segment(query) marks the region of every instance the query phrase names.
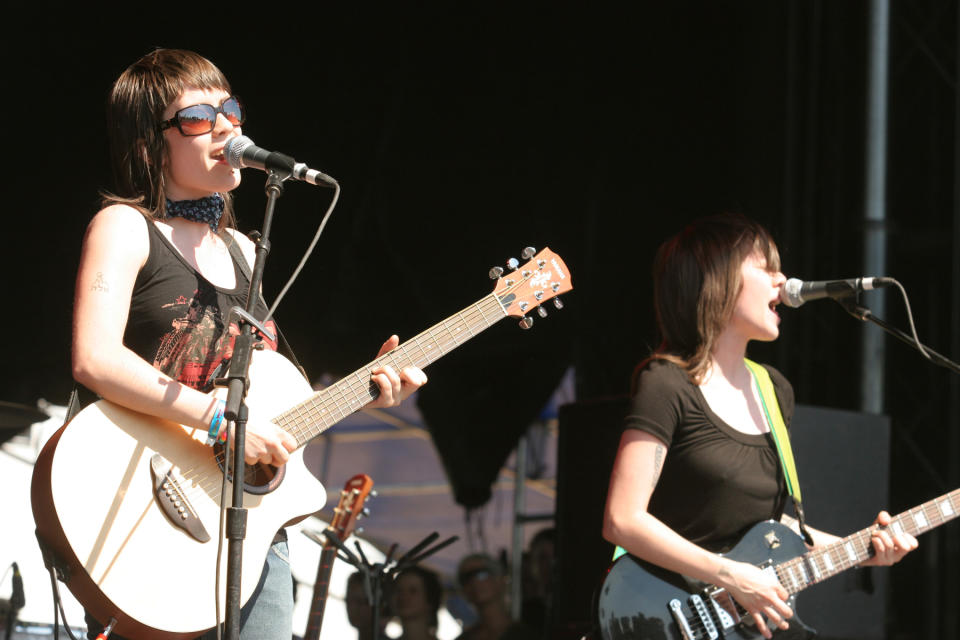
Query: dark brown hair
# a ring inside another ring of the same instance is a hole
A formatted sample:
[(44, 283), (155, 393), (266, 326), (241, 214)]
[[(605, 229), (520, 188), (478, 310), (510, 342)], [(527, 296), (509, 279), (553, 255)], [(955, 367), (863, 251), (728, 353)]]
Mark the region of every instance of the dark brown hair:
[(395, 579), (395, 583), (405, 576), (409, 575), (414, 576), (419, 579), (423, 587), (425, 598), (429, 607), (430, 625), (435, 628), (439, 626), (438, 613), (442, 603), (443, 595), (443, 587), (437, 574), (432, 570), (419, 566), (413, 566), (404, 570), (397, 575)]
[[(163, 169), (167, 151), (164, 135), (159, 129), (164, 110), (185, 91), (191, 89), (232, 91), (223, 73), (209, 60), (191, 51), (172, 49), (156, 49), (130, 65), (114, 83), (107, 101), (107, 116), (109, 148), (114, 181), (113, 191), (103, 193), (103, 205), (126, 204), (139, 210), (147, 217), (161, 219), (166, 217)], [(219, 228), (234, 225), (230, 194), (223, 193), (227, 205)]]
[(710, 358), (718, 337), (731, 318), (742, 284), (741, 265), (748, 256), (757, 253), (765, 258), (769, 270), (780, 270), (780, 262), (778, 250), (769, 232), (761, 225), (739, 214), (725, 213), (696, 220), (660, 246), (655, 259), (653, 274), (655, 312), (662, 343), (651, 357), (671, 361), (682, 367), (695, 384), (699, 384), (710, 365)]

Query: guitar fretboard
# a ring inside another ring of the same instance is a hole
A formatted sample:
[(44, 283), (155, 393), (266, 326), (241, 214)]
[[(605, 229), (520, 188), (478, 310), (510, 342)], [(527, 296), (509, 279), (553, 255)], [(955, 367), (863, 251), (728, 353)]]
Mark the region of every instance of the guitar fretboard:
[[(793, 594), (849, 568), (856, 566), (869, 559), (874, 553), (870, 536), (878, 528), (874, 525), (833, 543), (777, 565), (776, 570), (779, 580), (786, 590)], [(897, 533), (903, 532), (917, 536), (960, 516), (960, 488), (895, 516), (887, 529)]]
[(323, 546), (319, 563), (307, 625), (304, 636), (304, 640), (318, 640), (324, 615), (332, 566), (337, 554), (337, 549), (328, 543)]
[(397, 371), (409, 366), (424, 368), (480, 333), (508, 315), (505, 304), (509, 296), (504, 296), (504, 302), (496, 293), (492, 293), (432, 327), (328, 387), (318, 392), (303, 402), (276, 416), (273, 421), (297, 439), (299, 446), (304, 445), (344, 418), (367, 405), (379, 396), (379, 388), (371, 380), (371, 371), (383, 365), (389, 365)]

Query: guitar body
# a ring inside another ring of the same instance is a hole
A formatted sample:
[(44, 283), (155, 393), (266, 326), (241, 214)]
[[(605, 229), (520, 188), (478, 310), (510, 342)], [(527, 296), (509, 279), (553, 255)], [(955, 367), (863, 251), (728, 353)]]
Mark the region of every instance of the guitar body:
[[(700, 594), (704, 586), (679, 575), (641, 561), (629, 555), (622, 555), (611, 567), (601, 586), (598, 608), (599, 625), (604, 640), (685, 640), (677, 616), (688, 621), (692, 640), (706, 640), (710, 638), (736, 638), (744, 640), (763, 637), (752, 625), (736, 623), (719, 615), (709, 598)], [(725, 557), (763, 567), (778, 564), (801, 555), (807, 551), (802, 539), (786, 526), (772, 521), (756, 524)], [(794, 595), (787, 602), (796, 614), (790, 620), (790, 631), (775, 634), (775, 638), (805, 637), (812, 632), (797, 619)], [(706, 613), (716, 632), (702, 622), (691, 597), (701, 596)]]
[[(82, 604), (102, 622), (117, 618), (116, 633), (139, 640), (191, 638), (216, 625), (215, 588), (217, 565), (222, 472), (214, 449), (204, 444), (206, 433), (140, 414), (101, 399), (83, 410), (48, 441), (36, 462), (32, 487), (32, 502), (39, 536), (68, 568), (67, 585)], [(321, 509), (326, 499), (324, 488), (305, 467), (300, 447), (281, 470), (263, 466), (268, 479), (245, 491), (244, 505), (249, 511), (243, 551), (241, 602), (248, 600), (260, 578), (262, 563), (278, 529)], [(304, 378), (289, 361), (272, 351), (256, 351), (250, 366), (251, 387), (247, 399), (251, 419), (272, 417), (313, 393)], [(173, 483), (173, 497), (163, 509), (164, 500), (154, 495), (158, 477)], [(220, 612), (225, 612), (226, 543), (220, 569)], [(180, 496), (187, 509), (183, 518), (175, 502), (171, 516), (169, 503)], [(225, 495), (229, 507), (232, 485), (228, 482)], [(189, 529), (175, 524), (178, 520), (190, 522)]]

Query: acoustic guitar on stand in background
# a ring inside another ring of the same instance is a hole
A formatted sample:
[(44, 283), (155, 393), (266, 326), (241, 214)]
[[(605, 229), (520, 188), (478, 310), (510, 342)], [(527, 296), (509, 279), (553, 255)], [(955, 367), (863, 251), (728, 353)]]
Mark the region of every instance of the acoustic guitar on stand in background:
[[(358, 518), (364, 515), (364, 504), (372, 489), (374, 483), (370, 477), (364, 474), (357, 474), (347, 481), (341, 493), (339, 502), (334, 511), (334, 518), (325, 530), (334, 533), (341, 542), (345, 542), (354, 530)], [(335, 545), (328, 539), (303, 531), (314, 541), (323, 544), (317, 571), (305, 634), (303, 640), (319, 640), (328, 593), (333, 564), (336, 559), (338, 551)]]

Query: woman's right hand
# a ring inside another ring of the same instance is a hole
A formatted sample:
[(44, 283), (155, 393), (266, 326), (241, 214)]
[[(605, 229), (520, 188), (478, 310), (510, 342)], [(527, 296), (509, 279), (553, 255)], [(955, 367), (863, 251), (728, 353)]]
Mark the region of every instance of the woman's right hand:
[(727, 560), (721, 569), (719, 582), (748, 613), (753, 619), (759, 632), (766, 638), (772, 638), (771, 628), (788, 629), (788, 620), (794, 614), (786, 602), (790, 595), (774, 576), (749, 563)]
[[(247, 423), (244, 442), (244, 459), (246, 463), (251, 465), (261, 463), (277, 466), (281, 466), (287, 462), (291, 453), (297, 449), (298, 444), (294, 437), (270, 421), (258, 421), (252, 420)], [(230, 423), (230, 440), (233, 441), (234, 431), (234, 423)]]

